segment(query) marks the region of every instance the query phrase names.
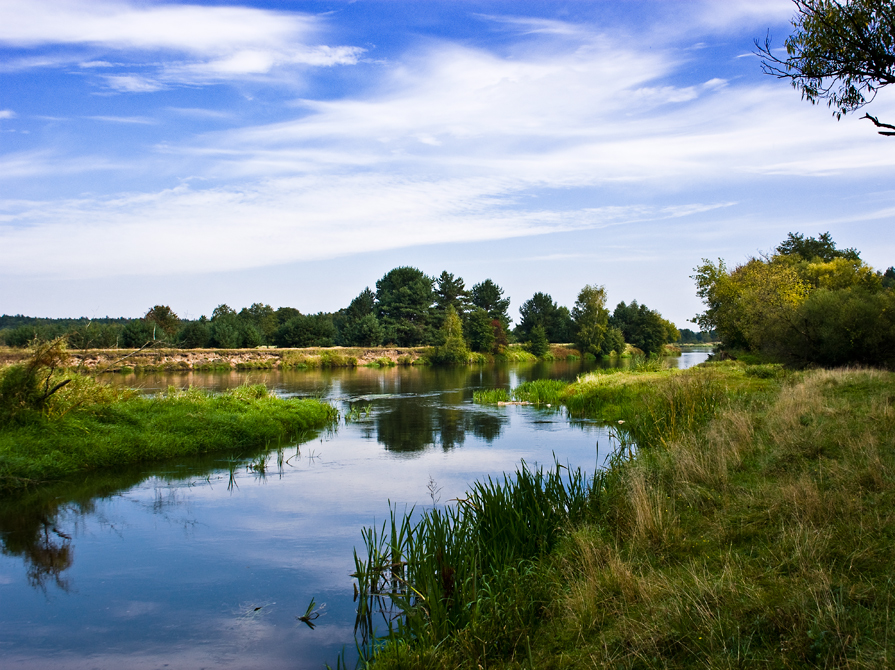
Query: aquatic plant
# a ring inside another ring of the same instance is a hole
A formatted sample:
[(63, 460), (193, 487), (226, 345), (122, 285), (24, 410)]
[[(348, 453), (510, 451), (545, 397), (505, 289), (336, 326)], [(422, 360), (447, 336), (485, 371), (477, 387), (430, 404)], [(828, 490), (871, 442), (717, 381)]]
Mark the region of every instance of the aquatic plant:
[[(487, 644), (498, 652), (515, 643), (513, 636), (518, 627), (531, 625), (546, 604), (540, 595), (545, 591), (534, 582), (533, 562), (553, 550), (567, 523), (581, 521), (591, 507), (592, 493), (601, 491), (602, 475), (590, 480), (579, 470), (571, 470), (558, 464), (551, 469), (531, 469), (524, 462), (513, 476), (477, 482), (466, 496), (449, 507), (427, 509), (417, 520), (413, 509), (401, 513), (392, 507), (389, 520), (380, 527), (363, 529), (364, 555), (355, 554), (358, 608), (357, 629), (375, 648), (383, 637), (391, 644), (436, 644), (460, 628), (488, 626)], [(503, 630), (489, 630), (496, 623), (494, 613), (513, 603), (512, 619), (503, 621)], [(383, 618), (377, 627), (377, 614)]]

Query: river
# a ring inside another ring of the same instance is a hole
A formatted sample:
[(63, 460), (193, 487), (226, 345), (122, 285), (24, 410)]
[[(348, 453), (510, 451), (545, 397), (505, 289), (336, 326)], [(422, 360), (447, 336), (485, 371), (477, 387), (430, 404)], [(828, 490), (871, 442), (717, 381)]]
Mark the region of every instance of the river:
[[(247, 382), (263, 382), (283, 396), (318, 396), (339, 406), (343, 417), (338, 426), (262, 457), (196, 459), (86, 476), (84, 480), (37, 491), (0, 503), (0, 663), (3, 668), (196, 668), (321, 668), (334, 662), (342, 648), (354, 649), (353, 548), (360, 545), (360, 528), (385, 520), (391, 503), (402, 510), (448, 504), (477, 479), (513, 470), (521, 462), (550, 465), (556, 460), (592, 472), (612, 449), (606, 428), (588, 421), (570, 421), (561, 408), (476, 406), (471, 401), (475, 389), (513, 386), (537, 378), (573, 379), (589, 365), (576, 361), (544, 364), (447, 369), (405, 368), (140, 376), (116, 380), (149, 391), (191, 384), (219, 390)], [(314, 630), (297, 620), (313, 597), (320, 609)], [(703, 361), (708, 351), (691, 351), (669, 362), (683, 368)]]

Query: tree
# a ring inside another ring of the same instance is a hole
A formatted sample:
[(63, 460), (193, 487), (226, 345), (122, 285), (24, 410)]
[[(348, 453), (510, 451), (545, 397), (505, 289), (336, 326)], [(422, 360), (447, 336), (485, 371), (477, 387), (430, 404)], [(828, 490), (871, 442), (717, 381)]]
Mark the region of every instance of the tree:
[(382, 342), (384, 332), (378, 320), (375, 315), (371, 313), (353, 321), (346, 323), (343, 333), (343, 341), (348, 344), (354, 346), (376, 346)]
[(275, 342), (278, 347), (327, 347), (332, 346), (336, 333), (331, 314), (321, 313), (313, 315), (300, 315), (290, 320), (278, 328), (275, 337)]
[(619, 328), (610, 326), (607, 330), (601, 347), (603, 355), (622, 355), (625, 351), (625, 341), (623, 333)]
[[(891, 0), (794, 0), (796, 14), (792, 20), (794, 31), (785, 41), (787, 58), (780, 58), (772, 53), (770, 37), (762, 45), (756, 41), (757, 55), (762, 56), (762, 68), (765, 73), (789, 81), (793, 87), (801, 92), (802, 98), (813, 104), (825, 99), (837, 119), (872, 102), (880, 89), (895, 82), (895, 3)], [(895, 125), (881, 122), (868, 113), (861, 118), (867, 118), (878, 128), (881, 135), (895, 136)]]
[(814, 261), (818, 258), (826, 263), (838, 258), (856, 261), (860, 261), (860, 254), (853, 248), (838, 250), (829, 232), (821, 233), (818, 238), (806, 237), (799, 233), (789, 232), (786, 240), (776, 248), (777, 254), (785, 256), (797, 256), (806, 261)]
[(539, 324), (532, 327), (529, 338), (528, 347), (529, 352), (538, 357), (542, 357), (549, 352), (549, 343), (545, 328)]
[[(247, 330), (249, 326), (254, 327), (261, 336), (261, 341), (257, 344), (273, 342), (272, 341), (279, 324), (276, 313), (270, 305), (259, 303), (253, 303), (250, 307), (241, 309), (238, 315), (240, 321), (244, 324), (243, 328)], [(255, 339), (254, 335), (250, 336)]]
[(431, 363), (442, 365), (455, 365), (466, 364), (469, 359), (469, 351), (463, 336), (462, 323), (453, 305), (448, 305), (443, 323), (438, 334), (439, 343), (435, 348), (430, 357)]
[(206, 319), (203, 316), (200, 320), (187, 322), (183, 327), (179, 334), (178, 338), (181, 346), (185, 348), (204, 348), (209, 345), (210, 335), (208, 324)]
[(477, 307), (469, 313), (467, 320), (467, 333), (471, 349), (476, 352), (490, 353), (495, 350), (496, 338), (494, 325), (495, 321), (499, 326), (499, 320), (492, 319), (486, 310), (480, 307)]
[(549, 294), (537, 292), (519, 308), (521, 319), (516, 332), (523, 341), (530, 340), (532, 331), (535, 326), (542, 326), (549, 342), (568, 342), (571, 338), (570, 333), (572, 322), (570, 313), (567, 308), (558, 306)]
[(377, 315), (384, 330), (384, 339), (400, 346), (412, 346), (429, 343), (433, 335), (430, 320), (430, 309), (433, 302), (433, 280), (418, 269), (406, 266), (393, 269), (376, 282)]
[(128, 348), (134, 348), (141, 347), (153, 340), (153, 327), (146, 319), (133, 319), (126, 324), (122, 329), (120, 337), (121, 346)]
[(508, 310), (511, 302), (510, 298), (503, 298), (504, 290), (496, 284), (491, 279), (487, 279), (473, 286), (471, 293), (471, 301), (473, 305), (486, 311), (491, 319), (500, 319), (504, 329), (508, 328), (509, 324), (511, 320), (508, 315)]
[(435, 290), (435, 312), (438, 318), (444, 319), (448, 306), (453, 306), (456, 312), (461, 318), (469, 310), (470, 292), (465, 289), (465, 283), (463, 279), (445, 271), (444, 270), (436, 280)]
[(574, 325), (574, 342), (582, 354), (590, 353), (595, 356), (602, 354), (602, 346), (608, 327), (609, 313), (605, 306), (606, 296), (604, 287), (586, 285), (579, 293), (571, 314)]
[(344, 321), (341, 326), (341, 341), (345, 344), (355, 346), (374, 346), (381, 343), (383, 336), (383, 331), (375, 312), (375, 294), (367, 286), (349, 305), (345, 310)]
[[(156, 305), (149, 310), (144, 317), (145, 320), (159, 329), (167, 336), (173, 336), (179, 328), (180, 320), (176, 313), (168, 306), (162, 305)], [(155, 339), (163, 339), (159, 337)]]
[(620, 302), (615, 309), (612, 316), (609, 320), (609, 325), (621, 330), (625, 341), (642, 350), (647, 354), (658, 353), (665, 343), (677, 340), (680, 334), (675, 326), (663, 318), (660, 313), (642, 304), (638, 305), (637, 301), (633, 301), (630, 305)]
[(885, 288), (895, 288), (895, 266), (890, 266), (881, 276), (881, 285)]
[[(811, 253), (814, 259), (807, 261), (802, 254), (788, 252), (793, 245), (784, 243), (773, 256), (752, 259), (728, 272), (722, 260), (716, 265), (708, 261), (696, 270), (697, 293), (706, 304), (706, 311), (695, 319), (703, 329), (716, 328), (725, 348), (757, 353), (775, 359), (798, 364), (840, 365), (854, 363), (891, 365), (895, 356), (895, 293), (884, 287), (882, 275), (863, 263), (854, 250), (825, 256)], [(827, 237), (825, 248), (835, 250), (835, 244)], [(788, 241), (801, 240), (801, 236), (790, 234)]]

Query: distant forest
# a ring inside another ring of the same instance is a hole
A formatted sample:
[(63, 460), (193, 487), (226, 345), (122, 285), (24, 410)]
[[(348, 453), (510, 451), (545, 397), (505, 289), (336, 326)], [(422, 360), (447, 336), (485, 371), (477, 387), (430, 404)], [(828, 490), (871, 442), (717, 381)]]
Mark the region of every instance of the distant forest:
[(433, 278), (412, 267), (398, 267), (385, 274), (376, 284), (375, 291), (367, 287), (345, 307), (337, 311), (303, 315), (298, 309), (257, 303), (238, 311), (223, 303), (210, 316), (192, 320), (181, 319), (166, 305), (155, 305), (141, 318), (50, 319), (21, 316), (0, 315), (0, 343), (16, 347), (28, 346), (29, 342), (66, 336), (72, 348), (136, 348), (151, 342), (184, 348), (324, 347), (335, 346), (419, 346), (444, 344), (446, 321), (450, 312), (460, 318), (463, 339), (471, 351), (496, 353), (513, 342), (533, 343), (535, 348), (550, 343), (581, 343), (594, 354), (620, 350), (626, 341), (650, 354), (668, 342), (701, 343), (713, 340), (711, 333), (679, 329), (643, 304), (621, 302), (611, 314), (606, 308), (603, 287), (585, 287), (572, 310), (555, 302), (549, 294), (538, 292), (520, 306), (520, 322), (513, 327), (508, 312), (511, 300), (490, 278), (467, 289), (463, 279), (445, 271)]

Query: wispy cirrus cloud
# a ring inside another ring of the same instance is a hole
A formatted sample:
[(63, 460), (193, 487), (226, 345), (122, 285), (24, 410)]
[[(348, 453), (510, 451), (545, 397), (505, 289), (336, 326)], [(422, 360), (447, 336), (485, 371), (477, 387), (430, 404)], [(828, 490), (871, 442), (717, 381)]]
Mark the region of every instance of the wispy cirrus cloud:
[[(99, 77), (109, 89), (120, 92), (152, 92), (176, 85), (197, 85), (267, 74), (277, 69), (302, 66), (313, 67), (354, 64), (365, 49), (359, 47), (313, 44), (322, 29), (321, 19), (312, 15), (253, 8), (180, 4), (147, 5), (123, 0), (47, 0), (40, 2), (8, 2), (0, 4), (0, 45), (26, 49), (54, 45), (76, 49), (71, 54), (11, 59), (5, 66), (7, 70), (74, 65), (85, 70), (131, 69), (141, 62), (141, 56), (166, 52), (175, 56), (147, 60), (148, 72), (118, 72)], [(117, 54), (116, 63), (96, 55), (106, 53)], [(93, 56), (85, 59), (79, 50), (89, 50)]]

